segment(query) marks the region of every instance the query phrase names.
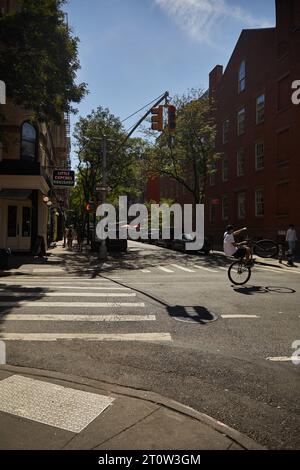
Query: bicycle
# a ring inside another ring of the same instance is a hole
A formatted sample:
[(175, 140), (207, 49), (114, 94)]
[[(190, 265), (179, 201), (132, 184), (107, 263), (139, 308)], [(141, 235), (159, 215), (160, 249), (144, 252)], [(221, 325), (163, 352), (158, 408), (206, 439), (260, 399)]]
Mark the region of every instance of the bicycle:
[(279, 247), (278, 243), (270, 239), (266, 239), (256, 240), (248, 238), (245, 240), (245, 244), (251, 248), (254, 254), (260, 257), (265, 258), (274, 258), (278, 255), (279, 251)]
[(251, 276), (251, 268), (254, 264), (254, 260), (250, 265), (248, 261), (247, 263), (244, 258), (241, 258), (236, 260), (231, 263), (228, 269), (228, 277), (231, 282), (236, 285), (242, 285), (246, 284), (249, 280)]
[(236, 285), (241, 285), (246, 284), (249, 280), (251, 276), (251, 268), (254, 264), (253, 253), (258, 256), (264, 258), (272, 258), (277, 256), (279, 251), (279, 245), (274, 241), (270, 239), (265, 239), (257, 240), (246, 238), (243, 243), (248, 246), (251, 250), (251, 255), (250, 262), (246, 262), (244, 258), (237, 259), (231, 263), (228, 269), (228, 276), (231, 282)]

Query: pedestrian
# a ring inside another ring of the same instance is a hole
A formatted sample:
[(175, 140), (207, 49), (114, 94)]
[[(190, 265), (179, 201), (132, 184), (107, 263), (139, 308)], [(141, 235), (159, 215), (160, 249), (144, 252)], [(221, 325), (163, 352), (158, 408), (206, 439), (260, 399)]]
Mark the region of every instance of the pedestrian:
[(292, 257), (294, 254), (296, 245), (297, 237), (297, 236), (294, 224), (289, 224), (289, 227), (286, 233), (286, 240), (288, 244), (289, 248), (289, 253)]
[(72, 227), (69, 227), (67, 233), (67, 244), (68, 248), (72, 249), (73, 239), (73, 232)]
[(81, 227), (78, 227), (77, 233), (77, 237), (78, 251), (80, 252), (82, 251), (83, 235), (83, 231)]

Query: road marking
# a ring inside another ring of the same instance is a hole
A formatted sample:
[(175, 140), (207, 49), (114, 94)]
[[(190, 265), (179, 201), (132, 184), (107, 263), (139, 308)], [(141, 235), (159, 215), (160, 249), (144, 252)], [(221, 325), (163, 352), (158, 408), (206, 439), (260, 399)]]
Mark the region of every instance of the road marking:
[(68, 315), (54, 314), (55, 315), (47, 314), (38, 314), (34, 315), (22, 314), (10, 314), (2, 320), (7, 321), (54, 321), (91, 322), (115, 322), (138, 321), (156, 321), (156, 315), (71, 315), (73, 314)]
[(160, 266), (157, 268), (165, 272), (169, 273), (173, 273), (174, 271), (169, 269), (165, 267), (160, 267)]
[(212, 269), (197, 265), (193, 265), (195, 268), (203, 270), (210, 272), (216, 273), (215, 272), (217, 271), (213, 269)]
[(54, 268), (48, 267), (50, 268), (37, 269), (33, 269), (32, 272), (35, 273), (47, 273), (60, 272), (60, 273), (64, 272), (64, 269), (62, 268)]
[(195, 271), (185, 267), (183, 267), (179, 265), (175, 264), (171, 264), (171, 266), (175, 267), (181, 270), (188, 272), (195, 273)]
[(74, 309), (72, 308), (107, 308), (130, 307), (145, 307), (145, 303), (133, 303), (111, 302), (42, 302), (38, 300), (34, 301), (18, 301), (10, 302), (0, 302), (0, 307), (19, 307), (23, 306), (28, 307), (50, 307), (54, 308), (61, 307)]
[[(123, 290), (127, 291), (131, 289), (127, 287), (114, 287), (114, 285), (107, 286), (103, 287), (95, 286), (90, 287), (88, 286), (69, 286), (55, 285), (51, 284), (51, 286), (46, 284), (37, 286), (32, 284), (20, 284), (22, 285), (14, 286), (19, 289), (26, 288), (31, 288), (31, 289), (43, 287), (48, 288), (54, 288), (59, 290), (62, 289), (71, 289), (75, 292), (78, 290)], [(3, 287), (1, 287), (1, 282), (0, 284), (0, 293), (3, 292)], [(93, 292), (90, 293), (93, 294)]]
[(295, 356), (290, 357), (286, 356), (283, 356), (279, 357), (268, 357), (265, 359), (274, 362), (286, 362), (299, 360), (299, 358)]
[[(27, 283), (30, 282), (34, 283), (51, 284), (59, 283), (61, 286), (61, 282), (68, 283), (77, 283), (82, 284), (88, 283), (95, 284), (105, 282), (103, 283), (111, 282), (111, 278), (92, 278), (94, 279), (88, 278), (74, 278), (65, 276), (60, 278), (55, 277), (49, 278), (42, 278), (39, 276), (35, 278), (32, 276), (29, 278), (24, 278), (22, 275), (22, 278), (17, 278), (11, 279), (3, 278), (3, 281), (0, 280), (0, 284), (5, 283), (10, 284), (14, 284), (17, 282), (21, 282), (23, 281)], [(121, 278), (112, 278), (115, 280), (121, 280)]]
[(41, 297), (95, 297), (136, 297), (136, 293), (120, 293), (106, 292), (108, 293), (102, 292), (95, 292), (91, 293), (87, 292), (33, 292), (20, 292), (0, 291), (0, 297), (32, 297), (36, 296), (41, 295)]
[(151, 271), (146, 269), (141, 269), (141, 272), (144, 273), (151, 273)]
[(284, 272), (296, 274), (300, 274), (300, 271), (295, 271), (288, 269), (283, 268), (279, 268), (268, 266), (269, 267), (263, 266), (261, 264), (260, 268), (264, 271), (266, 270), (276, 272)]
[(225, 314), (220, 316), (223, 318), (260, 318), (260, 316), (256, 315), (249, 315), (245, 314), (247, 315), (233, 314)]
[(95, 341), (136, 341), (153, 342), (172, 341), (172, 336), (168, 333), (141, 333), (119, 334), (95, 334), (73, 333), (6, 333), (0, 334), (0, 339), (6, 341), (46, 341), (69, 340), (78, 339), (76, 340)]

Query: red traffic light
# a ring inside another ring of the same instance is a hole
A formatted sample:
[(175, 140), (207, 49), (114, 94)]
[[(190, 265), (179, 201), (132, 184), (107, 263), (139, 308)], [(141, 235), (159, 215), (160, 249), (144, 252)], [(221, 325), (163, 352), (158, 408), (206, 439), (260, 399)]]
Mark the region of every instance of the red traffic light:
[(153, 130), (162, 131), (163, 129), (163, 106), (159, 106), (155, 108), (152, 108), (151, 111), (151, 115), (152, 113), (151, 122), (151, 129)]
[(172, 131), (176, 129), (176, 107), (173, 105), (168, 105), (168, 127), (169, 131)]

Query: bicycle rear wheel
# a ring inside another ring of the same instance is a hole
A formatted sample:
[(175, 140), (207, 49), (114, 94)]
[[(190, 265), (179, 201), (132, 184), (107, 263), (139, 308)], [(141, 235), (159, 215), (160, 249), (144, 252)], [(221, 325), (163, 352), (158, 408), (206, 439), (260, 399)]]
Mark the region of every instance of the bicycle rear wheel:
[(228, 273), (229, 280), (234, 284), (237, 285), (242, 285), (246, 283), (247, 283), (250, 278), (251, 274), (251, 268), (245, 264), (246, 263), (242, 260), (239, 260), (235, 261), (229, 266)]
[(262, 240), (260, 240), (256, 242), (253, 248), (253, 252), (258, 256), (264, 258), (272, 258), (277, 256), (279, 251), (279, 247), (277, 243), (272, 240), (266, 239)]

